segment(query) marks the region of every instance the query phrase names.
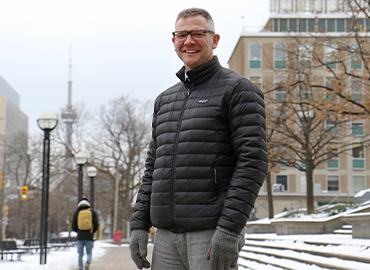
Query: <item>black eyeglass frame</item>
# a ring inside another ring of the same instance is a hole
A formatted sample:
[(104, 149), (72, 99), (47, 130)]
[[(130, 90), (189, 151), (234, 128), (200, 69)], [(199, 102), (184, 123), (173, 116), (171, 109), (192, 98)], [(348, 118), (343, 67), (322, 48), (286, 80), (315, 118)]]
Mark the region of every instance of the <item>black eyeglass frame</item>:
[(204, 37), (206, 33), (215, 34), (215, 32), (209, 30), (203, 29), (195, 29), (197, 30), (185, 31), (176, 31), (172, 32), (174, 38), (177, 40), (176, 34), (179, 33), (186, 33), (186, 36), (184, 40), (186, 40), (186, 39), (190, 33), (190, 36), (194, 39), (193, 35), (192, 37), (192, 32), (203, 32), (204, 35), (202, 36)]

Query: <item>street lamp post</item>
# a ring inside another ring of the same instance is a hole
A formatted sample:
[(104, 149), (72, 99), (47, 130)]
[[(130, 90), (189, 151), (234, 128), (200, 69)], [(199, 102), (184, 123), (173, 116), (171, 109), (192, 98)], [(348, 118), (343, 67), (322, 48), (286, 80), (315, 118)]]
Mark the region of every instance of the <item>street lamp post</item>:
[(92, 210), (94, 210), (94, 177), (96, 177), (97, 173), (97, 169), (95, 167), (91, 166), (87, 168), (87, 174), (89, 178), (90, 176), (90, 202)]
[(37, 121), (38, 126), (44, 131), (43, 150), (43, 170), (42, 191), (41, 214), (40, 242), (40, 265), (46, 264), (47, 250), (47, 242), (48, 220), (48, 212), (49, 190), (49, 170), (50, 148), (50, 133), (57, 125), (58, 121), (55, 114), (52, 112), (47, 111), (47, 112), (42, 113)]
[(79, 166), (78, 177), (78, 204), (81, 200), (83, 195), (83, 173), (82, 169), (83, 167), (87, 162), (87, 157), (85, 153), (81, 152), (80, 152), (75, 155), (75, 163)]

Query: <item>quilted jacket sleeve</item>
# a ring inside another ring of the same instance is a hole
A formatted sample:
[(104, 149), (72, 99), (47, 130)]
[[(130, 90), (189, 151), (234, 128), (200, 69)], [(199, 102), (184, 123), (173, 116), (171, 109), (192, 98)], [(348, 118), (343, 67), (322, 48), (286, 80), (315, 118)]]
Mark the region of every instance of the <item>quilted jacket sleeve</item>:
[(236, 160), (236, 166), (229, 185), (220, 219), (219, 218), (218, 226), (224, 227), (236, 232), (240, 233), (248, 220), (260, 189), (266, 177), (268, 165), (266, 139), (266, 129), (265, 106), (262, 92), (253, 84), (246, 79), (242, 79), (235, 85), (228, 102), (228, 120), (232, 146)]
[(71, 225), (71, 229), (76, 232), (78, 232), (77, 220), (78, 212), (79, 211), (75, 211), (75, 213), (74, 213)]
[(92, 211), (93, 219), (93, 233), (94, 233), (98, 230), (99, 226), (99, 223), (97, 215), (95, 211)]
[(139, 189), (131, 223), (131, 230), (139, 229), (143, 229), (149, 231), (150, 227), (152, 226), (150, 220), (150, 213), (151, 195), (152, 177), (154, 169), (154, 165), (156, 157), (156, 110), (156, 104), (153, 115), (152, 128), (152, 137), (146, 159), (144, 176), (142, 178), (142, 182)]

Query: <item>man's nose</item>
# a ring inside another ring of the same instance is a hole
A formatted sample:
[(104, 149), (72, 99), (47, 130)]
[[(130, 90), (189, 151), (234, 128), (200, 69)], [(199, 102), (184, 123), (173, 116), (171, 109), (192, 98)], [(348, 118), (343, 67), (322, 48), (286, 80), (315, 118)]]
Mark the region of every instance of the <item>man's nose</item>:
[(187, 36), (184, 42), (184, 44), (194, 43), (195, 42), (190, 33), (188, 34), (187, 35)]

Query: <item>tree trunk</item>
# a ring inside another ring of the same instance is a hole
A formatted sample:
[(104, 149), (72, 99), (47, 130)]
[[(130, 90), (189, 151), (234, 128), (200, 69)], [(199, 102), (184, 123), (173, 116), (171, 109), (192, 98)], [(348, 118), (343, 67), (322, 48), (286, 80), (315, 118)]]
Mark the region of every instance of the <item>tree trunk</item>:
[(267, 194), (268, 204), (269, 215), (269, 219), (272, 219), (274, 217), (273, 200), (271, 184), (271, 172), (268, 172), (266, 179)]
[(308, 163), (307, 166), (306, 170), (307, 188), (307, 213), (310, 214), (314, 213), (314, 201), (313, 182), (313, 171), (310, 165)]

